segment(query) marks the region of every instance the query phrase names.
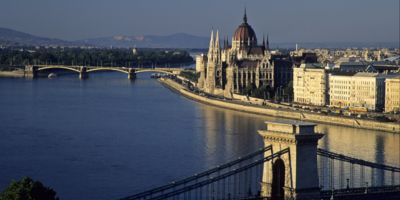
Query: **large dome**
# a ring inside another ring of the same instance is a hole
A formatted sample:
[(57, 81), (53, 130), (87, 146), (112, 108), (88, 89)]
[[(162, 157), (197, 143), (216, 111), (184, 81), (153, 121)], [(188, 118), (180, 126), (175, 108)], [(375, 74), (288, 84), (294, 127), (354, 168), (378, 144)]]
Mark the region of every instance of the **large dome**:
[(237, 41), (242, 41), (247, 42), (250, 38), (250, 41), (257, 41), (256, 35), (254, 31), (250, 25), (246, 22), (244, 22), (237, 28), (234, 34), (233, 39)]
[(247, 23), (247, 18), (246, 9), (244, 14), (243, 21), (243, 22), (236, 30), (233, 36), (233, 43), (237, 42), (237, 43), (245, 45), (247, 45), (249, 41), (250, 43), (250, 45), (255, 45), (257, 44), (257, 40), (255, 32), (251, 26)]

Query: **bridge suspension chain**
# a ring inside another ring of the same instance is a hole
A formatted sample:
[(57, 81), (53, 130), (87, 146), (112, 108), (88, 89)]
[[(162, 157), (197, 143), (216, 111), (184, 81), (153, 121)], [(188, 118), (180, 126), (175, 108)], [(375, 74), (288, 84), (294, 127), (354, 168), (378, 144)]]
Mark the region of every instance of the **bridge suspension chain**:
[(150, 196), (174, 189), (181, 187), (186, 188), (189, 184), (194, 182), (197, 184), (199, 180), (203, 178), (210, 179), (210, 175), (217, 173), (218, 177), (220, 172), (226, 170), (230, 171), (233, 166), (239, 165), (244, 162), (248, 161), (260, 155), (263, 155), (265, 152), (270, 151), (272, 152), (272, 146), (268, 146), (266, 147), (261, 149), (253, 153), (247, 155), (243, 157), (239, 157), (238, 159), (214, 168), (184, 179), (159, 187), (143, 192), (130, 196), (120, 199), (123, 200), (130, 200), (147, 198)]
[[(317, 154), (320, 160), (319, 178), (322, 190), (332, 192), (342, 190), (348, 190), (354, 188), (363, 188), (367, 191), (370, 188), (375, 188), (375, 190), (380, 187), (384, 187), (400, 185), (400, 180), (396, 180), (396, 175), (400, 175), (400, 168), (396, 167), (372, 162), (354, 158), (340, 154), (321, 149), (317, 149)], [(324, 166), (326, 162), (327, 167)], [(346, 179), (346, 185), (344, 182)]]
[[(178, 196), (185, 193), (193, 190), (198, 191), (195, 189), (200, 189), (200, 194), (203, 194), (202, 189), (203, 187), (214, 183), (221, 180), (228, 178), (232, 176), (234, 177), (234, 190), (232, 191), (236, 191), (240, 192), (237, 195), (240, 197), (246, 194), (240, 193), (241, 191), (242, 191), (240, 187), (240, 173), (244, 172), (255, 167), (280, 156), (289, 152), (289, 149), (285, 149), (268, 156), (267, 156), (260, 160), (251, 163), (236, 169), (234, 169), (219, 176), (213, 177), (210, 178), (187, 186), (186, 187), (177, 189), (172, 191), (168, 193), (165, 193), (155, 197), (148, 199), (157, 200), (166, 199), (171, 197)], [(230, 196), (229, 192), (227, 195)]]

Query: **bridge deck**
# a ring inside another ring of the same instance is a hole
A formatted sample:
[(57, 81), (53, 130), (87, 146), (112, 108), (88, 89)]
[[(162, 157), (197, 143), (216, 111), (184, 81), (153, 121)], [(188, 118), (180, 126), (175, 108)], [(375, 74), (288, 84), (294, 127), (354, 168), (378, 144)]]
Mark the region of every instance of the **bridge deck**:
[[(400, 185), (396, 185), (398, 186), (389, 186), (361, 188), (354, 188), (335, 190), (333, 191), (333, 195), (334, 199), (341, 199), (345, 200), (350, 199), (348, 200), (364, 199), (368, 200), (369, 199), (386, 199), (391, 200), (391, 199), (395, 200), (400, 199)], [(321, 191), (321, 198), (324, 199), (331, 199), (332, 195), (332, 191)]]

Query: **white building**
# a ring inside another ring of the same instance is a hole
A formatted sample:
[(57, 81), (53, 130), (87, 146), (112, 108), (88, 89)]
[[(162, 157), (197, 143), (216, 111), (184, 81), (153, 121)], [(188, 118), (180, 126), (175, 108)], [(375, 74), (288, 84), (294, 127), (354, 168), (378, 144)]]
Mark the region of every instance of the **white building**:
[(399, 75), (392, 77), (388, 77), (385, 81), (385, 112), (400, 112), (400, 75)]
[(325, 69), (319, 64), (302, 64), (297, 68), (293, 68), (293, 83), (294, 101), (301, 104), (306, 104), (310, 105), (323, 106), (327, 104), (327, 75)]
[(196, 58), (196, 72), (201, 72), (202, 68), (201, 70), (201, 66), (204, 66), (207, 61), (207, 56), (203, 55), (205, 54), (199, 54), (201, 55), (197, 55)]
[(377, 73), (370, 73), (361, 72), (357, 73), (335, 73), (329, 74), (329, 98), (330, 106), (334, 107), (345, 108), (365, 108), (371, 111), (378, 111), (382, 110), (384, 105), (385, 91), (385, 76)]

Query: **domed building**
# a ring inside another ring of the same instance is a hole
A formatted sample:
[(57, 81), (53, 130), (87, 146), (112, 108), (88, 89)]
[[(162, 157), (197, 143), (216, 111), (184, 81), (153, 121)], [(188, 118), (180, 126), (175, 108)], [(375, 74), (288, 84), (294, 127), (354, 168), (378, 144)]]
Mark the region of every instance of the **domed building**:
[(236, 30), (232, 38), (232, 47), (234, 48), (238, 48), (238, 49), (247, 47), (248, 46), (256, 46), (257, 44), (257, 38), (255, 32), (251, 26), (247, 23), (247, 17), (246, 12), (243, 18), (243, 22)]
[(211, 33), (208, 55), (199, 55), (196, 59), (196, 69), (200, 71), (200, 76), (198, 80), (198, 87), (207, 93), (218, 95), (222, 95), (231, 99), (234, 93), (239, 94), (244, 94), (250, 88), (254, 89), (264, 86), (271, 88), (275, 88), (274, 73), (274, 63), (271, 59), (271, 53), (269, 49), (269, 42), (267, 36), (267, 41), (263, 40), (261, 44), (258, 44), (256, 34), (253, 28), (248, 24), (246, 10), (242, 22), (237, 28), (232, 37), (231, 46), (226, 38), (221, 48), (219, 38), (219, 33), (217, 30), (215, 37), (213, 30)]

